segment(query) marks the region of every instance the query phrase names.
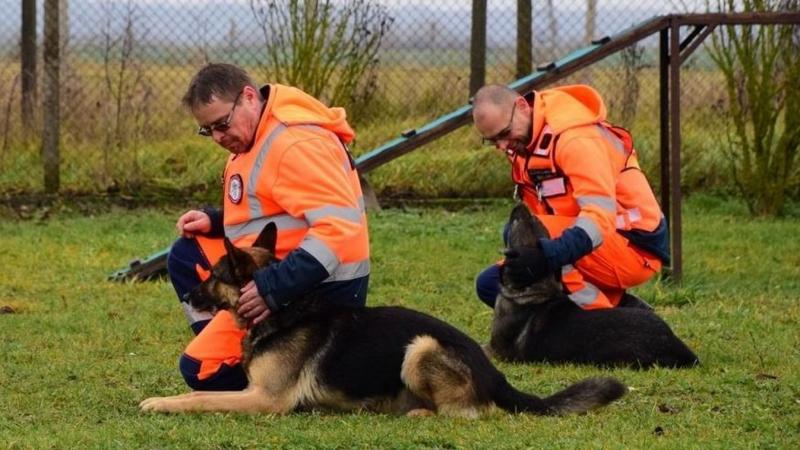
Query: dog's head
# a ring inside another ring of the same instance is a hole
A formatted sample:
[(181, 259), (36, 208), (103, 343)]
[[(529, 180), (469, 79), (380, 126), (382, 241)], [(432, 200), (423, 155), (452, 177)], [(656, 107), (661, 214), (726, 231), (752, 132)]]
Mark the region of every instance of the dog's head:
[[(523, 247), (537, 246), (540, 239), (550, 237), (548, 230), (536, 217), (531, 214), (525, 204), (519, 203), (512, 210), (509, 221), (508, 250)], [(544, 302), (551, 298), (552, 293), (562, 291), (560, 280), (557, 275), (550, 275), (529, 286), (513, 286), (501, 271), (501, 295), (517, 304), (534, 304)]]
[(233, 245), (228, 238), (224, 238), (224, 243), (227, 253), (212, 267), (210, 277), (193, 289), (187, 296), (187, 300), (192, 307), (200, 311), (227, 310), (235, 310), (240, 294), (240, 289), (250, 281), (255, 270), (268, 265), (279, 260), (275, 256), (277, 229), (274, 223), (269, 223), (264, 228), (252, 246), (247, 248), (238, 248)]
[(524, 203), (518, 203), (512, 210), (509, 220), (510, 230), (509, 228), (508, 244), (510, 248), (536, 245), (537, 241), (543, 238), (550, 238), (549, 232), (539, 220), (529, 212), (529, 210)]

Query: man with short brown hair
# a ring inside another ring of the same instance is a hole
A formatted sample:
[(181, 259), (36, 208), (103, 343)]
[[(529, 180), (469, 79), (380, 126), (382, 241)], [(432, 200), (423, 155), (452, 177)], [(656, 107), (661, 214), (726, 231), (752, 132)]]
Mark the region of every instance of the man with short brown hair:
[[(230, 64), (208, 64), (193, 77), (183, 101), (199, 124), (198, 134), (209, 137), (230, 153), (224, 172), (224, 193), (222, 209), (189, 210), (178, 219), (176, 226), (180, 239), (173, 245), (168, 258), (168, 272), (180, 300), (208, 274), (208, 270), (225, 252), (222, 241), (224, 235), (239, 247), (250, 246), (266, 224), (274, 221), (278, 230), (276, 255), (282, 261), (256, 271), (253, 280), (243, 286), (237, 312), (254, 326), (298, 297), (312, 295), (328, 301), (349, 305), (365, 305), (370, 267), (367, 225), (364, 202), (354, 162), (346, 146), (355, 137), (342, 108), (329, 108), (297, 88), (270, 83), (259, 90), (244, 70)], [(238, 328), (229, 311), (219, 311), (215, 315), (195, 310), (182, 300), (185, 313), (196, 336), (180, 360), (180, 369), (188, 385), (196, 390), (233, 390), (246, 388), (247, 381), (241, 366), (241, 341), (247, 331)]]

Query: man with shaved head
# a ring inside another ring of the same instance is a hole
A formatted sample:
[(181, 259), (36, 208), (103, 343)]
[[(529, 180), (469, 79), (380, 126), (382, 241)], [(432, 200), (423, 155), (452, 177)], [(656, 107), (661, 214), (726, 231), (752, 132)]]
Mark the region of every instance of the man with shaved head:
[(516, 194), (548, 229), (551, 238), (507, 254), (504, 262), (489, 267), (478, 276), (476, 285), (479, 298), (492, 307), (499, 288), (500, 270), (515, 285), (526, 286), (551, 273), (559, 273), (570, 299), (584, 309), (598, 309), (622, 306), (649, 307), (646, 303), (625, 291), (647, 281), (669, 262), (667, 224), (651, 188), (639, 166), (630, 133), (606, 122), (606, 108), (599, 94), (589, 86), (577, 85), (533, 92), (529, 99), (502, 85), (488, 85), (478, 90), (473, 99), (473, 121), (485, 144), (492, 145), (504, 153), (511, 165)]

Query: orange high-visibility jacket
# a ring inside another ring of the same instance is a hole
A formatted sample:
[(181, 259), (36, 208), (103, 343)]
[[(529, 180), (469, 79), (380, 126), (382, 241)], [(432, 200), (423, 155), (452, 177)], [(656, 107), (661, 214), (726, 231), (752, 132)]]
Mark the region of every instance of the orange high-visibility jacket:
[[(534, 213), (577, 217), (574, 227), (581, 228), (591, 240), (591, 249), (602, 244), (604, 235), (619, 230), (624, 234), (633, 232), (637, 238), (643, 236), (641, 246), (666, 260), (666, 228), (661, 210), (643, 172), (640, 170), (630, 134), (625, 130), (606, 123), (606, 108), (599, 94), (589, 86), (573, 85), (535, 92), (532, 116), (532, 138), (525, 155), (517, 154), (509, 156), (512, 166), (512, 175), (522, 199)], [(641, 243), (636, 239), (630, 239), (636, 244)], [(653, 232), (658, 236), (647, 236)]]
[(329, 108), (299, 89), (272, 83), (261, 90), (267, 99), (252, 148), (248, 152), (230, 155), (225, 169), (223, 214), (225, 235), (240, 247), (250, 245), (268, 222), (275, 222), (278, 230), (276, 256), (284, 260), (257, 273), (255, 279), (261, 294), (265, 296), (272, 309), (279, 308), (298, 296), (326, 283), (346, 283), (367, 277), (369, 273), (369, 245), (364, 201), (354, 163), (345, 145), (355, 137), (342, 108)]

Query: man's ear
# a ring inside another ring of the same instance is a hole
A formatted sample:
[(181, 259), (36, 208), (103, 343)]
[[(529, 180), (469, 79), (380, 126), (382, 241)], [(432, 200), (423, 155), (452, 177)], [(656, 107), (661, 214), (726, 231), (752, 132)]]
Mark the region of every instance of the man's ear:
[(260, 93), (255, 89), (251, 86), (244, 86), (242, 93), (242, 97), (249, 102), (260, 102)]
[(267, 249), (274, 255), (276, 246), (277, 236), (277, 228), (274, 222), (269, 222), (264, 228), (259, 235), (253, 245), (253, 247), (257, 247)]
[(528, 112), (531, 107), (531, 106), (526, 99), (522, 96), (518, 96), (515, 101), (516, 105), (516, 109), (522, 112)]

